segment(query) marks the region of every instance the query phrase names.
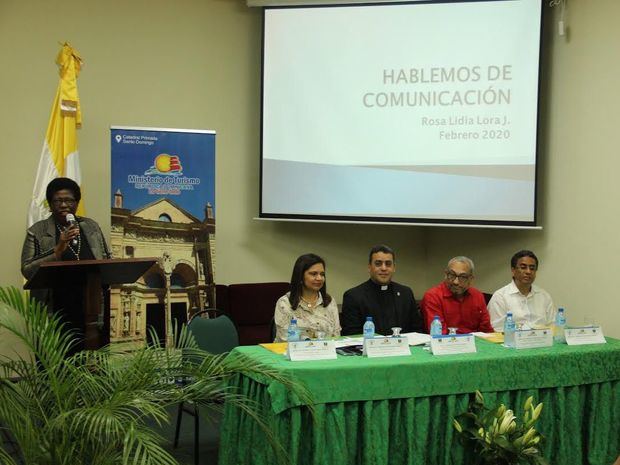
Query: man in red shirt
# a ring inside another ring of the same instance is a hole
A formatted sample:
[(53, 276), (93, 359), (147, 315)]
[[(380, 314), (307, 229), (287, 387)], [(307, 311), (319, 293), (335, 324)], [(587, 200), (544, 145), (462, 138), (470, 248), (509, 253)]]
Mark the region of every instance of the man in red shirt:
[(448, 334), (448, 328), (457, 328), (457, 333), (486, 332), (494, 332), (493, 328), (490, 323), (490, 318), (483, 295), (480, 291), (470, 286), (474, 277), (474, 265), (472, 260), (467, 257), (459, 256), (450, 260), (445, 271), (445, 278), (443, 282), (427, 291), (422, 300), (421, 305), (427, 331), (429, 331), (431, 322), (436, 315), (440, 318), (444, 334)]

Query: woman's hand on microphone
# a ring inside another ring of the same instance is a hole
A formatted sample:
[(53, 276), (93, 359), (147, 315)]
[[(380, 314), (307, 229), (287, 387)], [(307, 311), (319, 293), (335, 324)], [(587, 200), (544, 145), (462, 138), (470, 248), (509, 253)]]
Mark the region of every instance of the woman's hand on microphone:
[(74, 239), (78, 237), (80, 233), (79, 228), (76, 224), (74, 226), (66, 228), (60, 232), (59, 240), (54, 249), (54, 253), (57, 259), (60, 260), (62, 259), (62, 255), (67, 248), (69, 243)]

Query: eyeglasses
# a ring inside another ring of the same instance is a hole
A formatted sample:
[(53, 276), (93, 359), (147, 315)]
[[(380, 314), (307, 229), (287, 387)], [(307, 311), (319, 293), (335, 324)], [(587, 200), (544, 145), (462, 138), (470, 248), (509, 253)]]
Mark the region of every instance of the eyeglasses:
[(56, 199), (53, 199), (52, 202), (54, 206), (60, 206), (63, 204), (65, 204), (69, 206), (73, 206), (77, 203), (75, 199), (69, 198), (60, 198)]
[(448, 281), (453, 281), (457, 278), (459, 283), (465, 283), (469, 280), (471, 279), (472, 275), (470, 274), (462, 274), (458, 275), (451, 271), (447, 271), (446, 270), (445, 275)]

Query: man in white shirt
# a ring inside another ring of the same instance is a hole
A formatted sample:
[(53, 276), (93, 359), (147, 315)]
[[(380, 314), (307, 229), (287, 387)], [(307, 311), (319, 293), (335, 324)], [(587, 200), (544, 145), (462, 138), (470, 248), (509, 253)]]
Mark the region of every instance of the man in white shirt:
[(549, 326), (553, 324), (555, 311), (551, 297), (546, 291), (533, 284), (535, 279), (538, 266), (538, 259), (532, 251), (526, 250), (521, 250), (514, 255), (511, 260), (512, 281), (507, 285), (501, 288), (494, 293), (488, 305), (492, 325), (495, 331), (499, 332), (503, 331), (503, 327), (507, 312), (511, 311), (517, 327), (530, 328)]

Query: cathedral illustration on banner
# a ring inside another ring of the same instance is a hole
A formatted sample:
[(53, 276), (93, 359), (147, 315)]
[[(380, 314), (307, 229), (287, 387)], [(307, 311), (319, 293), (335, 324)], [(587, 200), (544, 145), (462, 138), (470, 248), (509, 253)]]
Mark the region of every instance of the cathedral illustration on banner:
[(165, 196), (132, 211), (123, 207), (123, 193), (118, 188), (114, 195), (114, 202), (111, 212), (111, 247), (114, 258), (128, 258), (157, 257), (159, 262), (135, 283), (112, 287), (110, 291), (110, 343), (130, 347), (146, 343), (150, 337), (148, 327), (152, 328), (162, 343), (166, 340), (166, 314), (169, 307), (171, 320), (178, 326), (188, 321), (194, 313), (213, 304), (215, 287), (213, 273), (215, 238), (215, 221), (212, 204), (205, 202), (203, 219), (197, 218)]

